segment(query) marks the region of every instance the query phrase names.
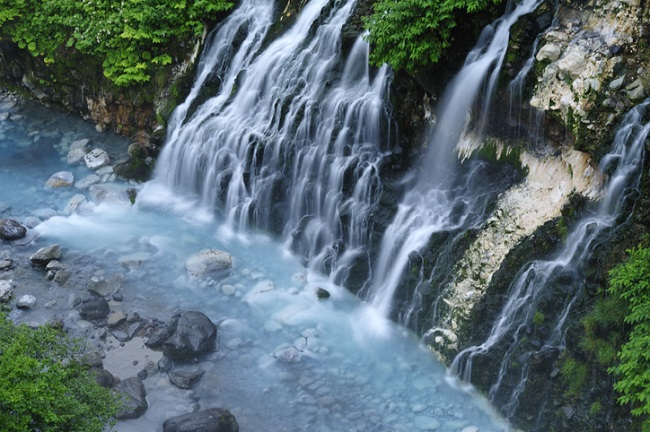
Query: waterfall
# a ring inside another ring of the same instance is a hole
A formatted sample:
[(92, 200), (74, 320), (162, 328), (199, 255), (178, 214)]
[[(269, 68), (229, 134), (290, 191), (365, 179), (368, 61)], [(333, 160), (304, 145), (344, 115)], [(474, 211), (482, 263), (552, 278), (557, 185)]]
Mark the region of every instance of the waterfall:
[[(539, 0), (525, 0), (494, 23), (484, 29), (475, 48), (469, 54), (464, 65), (448, 87), (439, 109), (439, 115), (429, 140), (429, 150), (414, 186), (405, 196), (398, 208), (397, 214), (383, 237), (373, 282), (369, 294), (371, 303), (380, 315), (386, 317), (391, 313), (394, 296), (412, 252), (420, 250), (428, 244), (433, 233), (444, 231), (466, 230), (480, 223), (488, 203), (489, 192), (482, 188), (481, 165), (473, 162), (459, 170), (456, 152), (456, 145), (469, 134), (481, 136), (488, 118), (491, 99), (508, 44), (510, 27), (522, 16), (534, 10), (540, 2)], [(480, 104), (472, 117), (472, 110), (476, 103)]]
[[(600, 169), (611, 174), (597, 208), (593, 213), (583, 218), (569, 234), (562, 248), (553, 259), (532, 261), (522, 269), (509, 287), (505, 304), (485, 340), (482, 344), (464, 349), (454, 359), (451, 369), (469, 383), (472, 378), (473, 360), (478, 356), (485, 355), (498, 344), (505, 344), (505, 354), (500, 356), (501, 363), (497, 377), (490, 390), (490, 396), (493, 401), (503, 390), (505, 377), (511, 364), (511, 357), (524, 338), (526, 326), (531, 322), (547, 291), (553, 289), (554, 284), (562, 285), (566, 296), (564, 304), (557, 306), (558, 313), (542, 347), (536, 352), (526, 354), (527, 359), (534, 355), (543, 356), (548, 353), (558, 353), (564, 348), (566, 329), (565, 323), (575, 301), (580, 297), (584, 279), (585, 264), (599, 236), (615, 226), (630, 192), (638, 187), (643, 164), (644, 143), (650, 131), (650, 122), (643, 124), (648, 101), (631, 110), (624, 119), (614, 138), (612, 149), (601, 161)], [(513, 390), (507, 396), (500, 395), (505, 401), (503, 410), (506, 417), (512, 417), (518, 406), (518, 398), (525, 387), (528, 369), (525, 361)]]
[[(329, 2), (325, 0), (312, 0), (305, 5), (294, 25), (264, 47), (263, 40), (271, 18), (272, 2), (250, 1), (243, 3), (220, 28), (207, 48), (192, 92), (184, 104), (176, 110), (167, 142), (156, 170), (155, 177), (144, 196), (162, 195), (161, 188), (195, 199), (185, 210), (193, 214), (197, 206), (209, 213), (220, 212), (225, 222), (221, 234), (226, 236), (235, 232), (259, 229), (281, 235), (288, 247), (305, 258), (308, 265), (343, 282), (352, 261), (364, 254), (368, 241), (367, 220), (381, 190), (377, 166), (386, 153), (390, 124), (385, 95), (389, 78), (389, 68), (372, 69), (368, 68), (368, 44), (360, 38), (353, 44), (345, 63), (341, 59), (342, 29), (356, 2)], [(207, 76), (216, 76), (221, 84), (218, 94), (200, 105), (192, 115), (189, 110)], [(234, 40), (242, 39), (242, 30), (248, 33), (236, 52), (230, 48)]]

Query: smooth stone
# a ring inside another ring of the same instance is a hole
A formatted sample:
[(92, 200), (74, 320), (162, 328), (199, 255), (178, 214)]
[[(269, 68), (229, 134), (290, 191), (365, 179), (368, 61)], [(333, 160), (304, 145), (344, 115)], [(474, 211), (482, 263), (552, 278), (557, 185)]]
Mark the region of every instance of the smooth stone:
[(91, 186), (100, 182), (100, 177), (94, 174), (91, 174), (78, 181), (74, 184), (75, 188), (80, 189), (87, 189)]
[(84, 156), (84, 160), (88, 169), (96, 170), (105, 166), (109, 164), (110, 160), (109, 156), (105, 150), (99, 149), (94, 149)]
[(17, 303), (17, 307), (21, 309), (32, 309), (36, 306), (37, 302), (37, 298), (32, 295), (23, 295), (18, 299)]
[(190, 256), (186, 261), (186, 268), (189, 274), (194, 277), (202, 277), (223, 272), (231, 268), (232, 266), (232, 256), (228, 253), (223, 251), (212, 249), (204, 249)]
[(58, 188), (69, 187), (73, 185), (74, 181), (74, 177), (72, 173), (68, 171), (61, 171), (52, 175), (47, 181), (44, 187), (55, 189), (53, 188)]
[(87, 151), (81, 148), (77, 148), (79, 149), (73, 149), (68, 152), (66, 156), (66, 160), (67, 164), (72, 165), (79, 164), (82, 160), (83, 162), (85, 156), (87, 153)]
[(73, 141), (70, 146), (69, 149), (70, 150), (85, 149), (89, 143), (90, 141), (89, 139), (85, 138), (86, 139), (81, 139)]

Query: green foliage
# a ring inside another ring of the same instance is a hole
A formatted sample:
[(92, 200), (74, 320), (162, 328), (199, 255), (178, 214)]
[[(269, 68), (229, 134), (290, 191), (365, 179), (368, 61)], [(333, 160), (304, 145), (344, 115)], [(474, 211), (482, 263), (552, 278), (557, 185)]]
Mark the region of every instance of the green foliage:
[(0, 430), (17, 432), (46, 431), (102, 432), (107, 424), (113, 422), (113, 418), (118, 408), (118, 403), (112, 391), (99, 386), (78, 359), (80, 354), (80, 346), (69, 339), (61, 332), (48, 327), (41, 327), (34, 330), (24, 325), (16, 326), (4, 314), (0, 314)]
[(124, 86), (149, 81), (152, 69), (174, 62), (168, 48), (173, 41), (196, 37), (203, 32), (205, 22), (214, 19), (216, 13), (229, 9), (233, 3), (227, 0), (82, 0), (0, 0), (0, 35), (11, 38), (21, 49), (27, 49), (33, 56), (42, 56), (46, 63), (51, 63), (66, 49), (75, 49), (82, 53), (102, 59), (104, 75), (117, 85)]
[(626, 303), (616, 296), (606, 296), (597, 300), (592, 310), (582, 318), (581, 322), (583, 326), (584, 332), (583, 337), (580, 343), (582, 348), (588, 353), (595, 357), (596, 361), (602, 366), (607, 367), (611, 366), (615, 363), (617, 356), (617, 352), (620, 348), (622, 344), (622, 334), (625, 314), (627, 310)]
[(388, 62), (395, 70), (404, 69), (411, 74), (421, 67), (438, 62), (446, 49), (450, 47), (452, 31), (463, 14), (476, 12), (485, 9), (492, 4), (498, 4), (501, 0), (378, 0), (374, 5), (372, 15), (364, 19), (364, 24), (369, 33), (366, 37), (372, 47), (370, 61), (377, 66)]
[(628, 251), (629, 257), (625, 263), (619, 265), (610, 271), (610, 283), (609, 292), (619, 297), (627, 303), (628, 309), (624, 320), (631, 328), (628, 341), (623, 345), (621, 350), (618, 354), (619, 364), (609, 369), (618, 379), (614, 386), (621, 395), (618, 399), (619, 403), (633, 405), (632, 414), (638, 416), (650, 414), (650, 248), (643, 248), (639, 247)]
[(578, 396), (586, 381), (589, 371), (588, 365), (585, 363), (571, 357), (565, 357), (561, 364), (560, 371), (563, 380), (568, 388), (565, 394), (570, 397)]

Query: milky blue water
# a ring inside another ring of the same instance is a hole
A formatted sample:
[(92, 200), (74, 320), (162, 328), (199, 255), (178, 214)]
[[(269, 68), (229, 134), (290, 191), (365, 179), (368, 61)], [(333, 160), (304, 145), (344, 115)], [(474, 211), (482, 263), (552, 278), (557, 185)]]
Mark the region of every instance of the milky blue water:
[[(192, 410), (198, 404), (203, 408), (216, 406), (232, 410), (243, 431), (410, 431), (419, 430), (462, 431), (474, 426), (485, 432), (507, 430), (488, 404), (468, 388), (460, 388), (430, 352), (412, 334), (382, 319), (373, 309), (321, 275), (310, 273), (279, 243), (259, 233), (232, 234), (211, 216), (192, 211), (191, 204), (165, 190), (147, 191), (148, 199), (132, 205), (126, 200), (97, 203), (87, 189), (71, 187), (51, 190), (43, 186), (52, 173), (69, 169), (78, 181), (91, 173), (84, 165), (70, 166), (64, 160), (71, 142), (87, 137), (91, 146), (106, 149), (114, 162), (123, 158), (128, 141), (109, 133), (98, 134), (92, 125), (72, 116), (45, 108), (13, 106), (6, 98), (0, 104), (0, 217), (17, 219), (32, 228), (22, 246), (2, 244), (2, 254), (16, 256), (56, 242), (63, 248), (62, 264), (72, 266), (66, 258), (83, 255), (95, 257), (105, 275), (122, 277), (123, 308), (163, 320), (180, 310), (201, 310), (219, 325), (218, 350), (197, 364), (207, 372), (192, 391), (174, 388), (162, 372), (145, 379), (150, 407), (141, 418), (117, 423), (115, 431), (160, 431), (163, 420)], [(188, 256), (204, 248), (221, 249), (233, 254), (233, 270), (222, 280), (190, 280), (183, 265)], [(23, 321), (36, 320), (48, 313), (41, 301), (34, 311), (13, 311), (12, 316)], [(144, 187), (115, 178), (108, 173), (101, 176), (105, 186), (121, 190)], [(86, 196), (89, 201), (71, 214), (67, 204), (76, 193)], [(314, 292), (319, 287), (331, 292), (331, 298), (319, 300)]]

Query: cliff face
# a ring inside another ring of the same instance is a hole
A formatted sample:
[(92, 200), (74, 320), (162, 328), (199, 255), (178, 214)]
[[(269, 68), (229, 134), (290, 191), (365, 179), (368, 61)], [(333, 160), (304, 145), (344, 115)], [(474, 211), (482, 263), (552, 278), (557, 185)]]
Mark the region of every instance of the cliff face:
[[(493, 126), (485, 138), (467, 138), (457, 149), (461, 159), (489, 148), (493, 158), (507, 160), (526, 173), (524, 179), (501, 195), (489, 218), (472, 236), (455, 265), (443, 294), (446, 311), (426, 333), (425, 340), (449, 366), (461, 350), (484, 343), (494, 322), (499, 318), (521, 268), (532, 259), (551, 258), (563, 247), (566, 238), (581, 216), (593, 211), (612, 172), (600, 172), (598, 164), (611, 147), (614, 133), (627, 111), (647, 97), (650, 75), (648, 39), (649, 11), (645, 4), (634, 0), (627, 2), (559, 2), (549, 25), (538, 35), (526, 30), (526, 18), (514, 31), (498, 100), (511, 111), (495, 108)], [(628, 202), (615, 228), (604, 231), (592, 245), (585, 268), (576, 280), (573, 275), (553, 275), (540, 297), (538, 309), (522, 324), (520, 342), (515, 349), (506, 341), (495, 345), (489, 352), (474, 359), (472, 381), (519, 426), (527, 430), (631, 430), (638, 426), (629, 414), (629, 407), (618, 407), (606, 364), (587, 348), (585, 331), (595, 304), (602, 300), (607, 286), (607, 272), (625, 257), (625, 250), (649, 237), (647, 162), (636, 198)], [(559, 349), (544, 349), (568, 298), (575, 298), (564, 325), (566, 341)], [(532, 51), (531, 68), (524, 81), (513, 80)], [(568, 282), (577, 285), (574, 292), (566, 292)], [(501, 366), (505, 355), (511, 359), (510, 364)], [(514, 82), (522, 93), (513, 95)], [(623, 325), (617, 337), (625, 340)]]

